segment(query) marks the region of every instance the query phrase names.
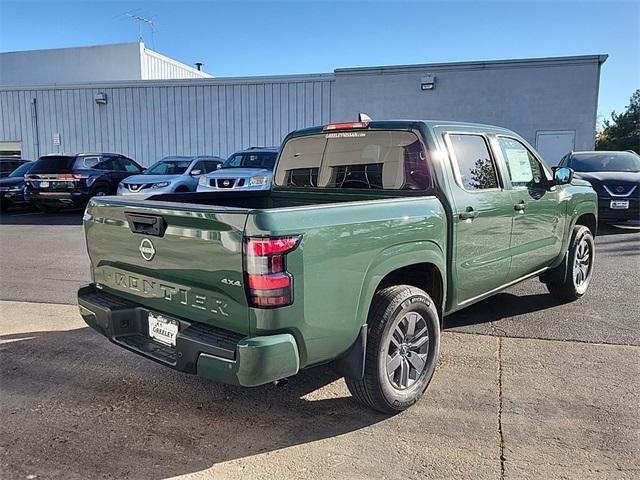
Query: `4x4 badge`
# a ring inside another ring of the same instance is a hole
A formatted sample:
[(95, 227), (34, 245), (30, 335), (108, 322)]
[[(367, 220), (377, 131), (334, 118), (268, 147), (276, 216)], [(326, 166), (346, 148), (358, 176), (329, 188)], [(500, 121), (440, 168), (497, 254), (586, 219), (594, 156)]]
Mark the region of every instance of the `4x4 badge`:
[(143, 258), (147, 261), (151, 261), (155, 255), (156, 251), (152, 243), (149, 239), (145, 238), (140, 242), (139, 250)]

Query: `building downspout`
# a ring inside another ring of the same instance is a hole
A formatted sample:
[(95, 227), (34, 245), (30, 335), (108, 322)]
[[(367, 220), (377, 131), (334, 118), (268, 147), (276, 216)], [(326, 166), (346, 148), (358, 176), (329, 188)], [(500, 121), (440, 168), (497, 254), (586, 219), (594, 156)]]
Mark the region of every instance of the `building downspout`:
[(34, 133), (34, 146), (36, 155), (35, 156), (36, 158), (40, 158), (39, 141), (38, 120), (37, 111), (37, 105), (36, 98), (31, 99), (31, 108), (32, 126)]

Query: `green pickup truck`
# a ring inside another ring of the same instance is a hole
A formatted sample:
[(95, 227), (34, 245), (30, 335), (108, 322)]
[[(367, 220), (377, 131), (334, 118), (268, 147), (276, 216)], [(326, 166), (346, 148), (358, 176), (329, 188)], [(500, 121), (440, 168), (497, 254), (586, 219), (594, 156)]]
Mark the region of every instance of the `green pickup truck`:
[(426, 121), (363, 121), (327, 125), (294, 131), (285, 138), (274, 174), (272, 191), (249, 193), (195, 193), (116, 197), (93, 197), (83, 217), (93, 282), (78, 291), (79, 309), (86, 323), (119, 346), (174, 369), (230, 384), (253, 386), (284, 380), (305, 368), (328, 363), (344, 377), (353, 397), (374, 409), (391, 414), (406, 409), (423, 395), (436, 367), (444, 315), (469, 306), (524, 279), (539, 276), (553, 296), (572, 301), (584, 295), (592, 276), (598, 199), (588, 183), (574, 178), (570, 168), (549, 169), (532, 147), (517, 134), (502, 128), (466, 123)]

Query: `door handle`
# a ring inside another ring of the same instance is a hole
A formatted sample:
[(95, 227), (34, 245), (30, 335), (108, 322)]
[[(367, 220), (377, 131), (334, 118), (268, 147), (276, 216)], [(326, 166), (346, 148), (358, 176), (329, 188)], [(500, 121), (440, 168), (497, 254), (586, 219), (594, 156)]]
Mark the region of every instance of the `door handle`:
[(521, 201), (513, 207), (517, 211), (524, 213), (525, 209), (526, 211), (527, 204), (523, 201)]
[(468, 206), (464, 212), (459, 213), (459, 217), (461, 220), (465, 220), (469, 219), (469, 220), (473, 219), (477, 217), (478, 212), (473, 209), (473, 207)]

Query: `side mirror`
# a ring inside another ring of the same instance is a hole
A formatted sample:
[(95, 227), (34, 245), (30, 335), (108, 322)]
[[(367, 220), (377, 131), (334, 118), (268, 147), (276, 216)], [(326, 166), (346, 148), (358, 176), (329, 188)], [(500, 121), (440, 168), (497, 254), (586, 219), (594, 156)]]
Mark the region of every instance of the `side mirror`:
[(192, 176), (198, 176), (202, 174), (201, 170), (199, 169), (195, 169), (190, 172), (191, 177)]
[(563, 185), (571, 183), (574, 175), (574, 171), (570, 168), (566, 167), (559, 167), (554, 169), (554, 185)]
[(217, 171), (218, 170), (222, 168), (222, 163), (218, 163), (216, 167)]

